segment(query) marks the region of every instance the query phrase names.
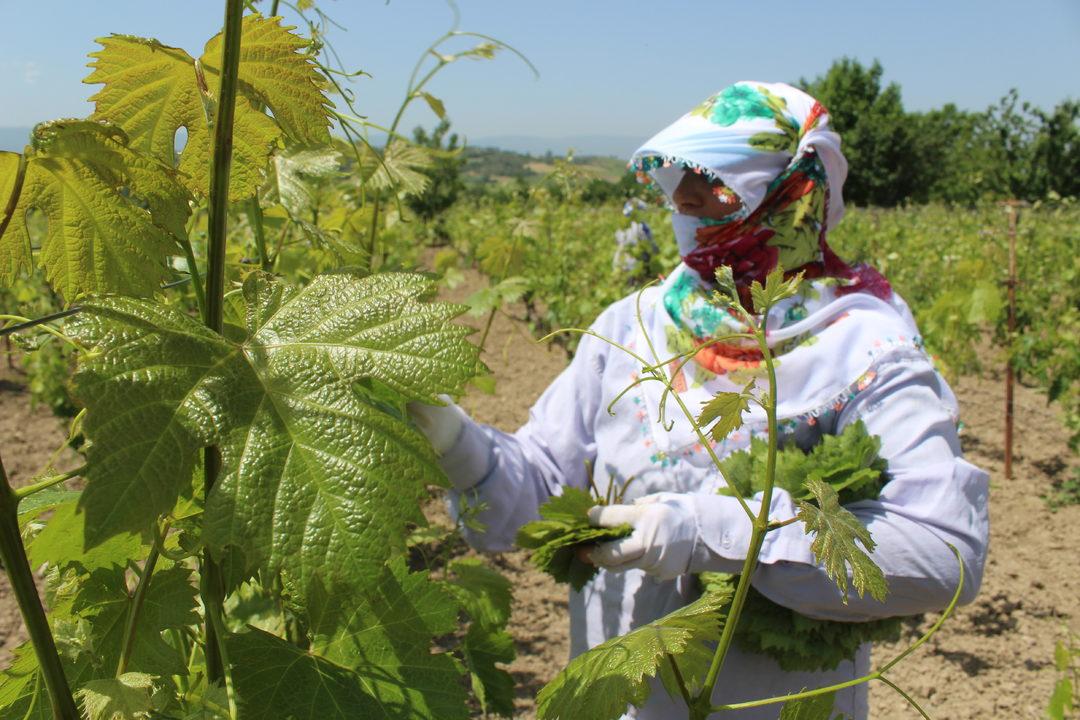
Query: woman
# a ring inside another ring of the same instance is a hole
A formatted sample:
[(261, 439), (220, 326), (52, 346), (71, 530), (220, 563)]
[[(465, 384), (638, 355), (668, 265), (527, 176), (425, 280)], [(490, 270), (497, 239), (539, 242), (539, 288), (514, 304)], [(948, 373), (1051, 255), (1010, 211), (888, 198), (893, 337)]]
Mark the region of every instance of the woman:
[[(870, 530), (878, 548), (872, 555), (890, 583), (886, 602), (852, 596), (847, 604), (810, 551), (811, 538), (799, 523), (768, 533), (752, 585), (770, 600), (812, 617), (854, 621), (939, 610), (948, 603), (960, 578), (950, 543), (959, 550), (967, 571), (962, 602), (970, 602), (978, 591), (987, 544), (987, 475), (962, 459), (957, 435), (955, 398), (923, 350), (910, 311), (879, 274), (865, 266), (851, 268), (832, 253), (825, 238), (843, 215), (842, 187), (848, 168), (826, 110), (807, 94), (784, 84), (740, 82), (723, 90), (652, 138), (633, 155), (632, 165), (665, 192), (674, 207), (673, 222), (683, 264), (640, 298), (640, 324), (634, 295), (613, 304), (595, 322), (591, 329), (650, 358), (668, 358), (741, 328), (736, 318), (711, 300), (711, 280), (719, 266), (729, 267), (747, 306), (749, 285), (777, 266), (806, 273), (801, 293), (775, 306), (768, 319), (769, 344), (777, 363), (780, 431), (804, 449), (860, 419), (880, 439), (889, 479), (878, 499), (847, 506)], [(607, 412), (611, 399), (637, 378), (641, 364), (599, 339), (585, 336), (572, 362), (537, 401), (525, 426), (512, 435), (474, 423), (454, 406), (415, 411), (439, 452), (457, 497), (487, 504), (479, 518), (487, 531), (468, 537), (476, 547), (493, 551), (511, 548), (518, 527), (537, 517), (537, 507), (564, 486), (588, 488), (587, 460), (599, 489), (635, 477), (622, 504), (594, 512), (596, 524), (632, 523), (630, 537), (596, 547), (589, 556), (603, 569), (582, 592), (571, 592), (571, 652), (575, 654), (672, 611), (694, 598), (693, 573), (709, 570), (738, 573), (747, 550), (751, 525), (736, 500), (715, 492), (725, 484), (684, 416), (669, 411), (670, 431), (657, 423), (662, 385), (642, 382)], [(864, 645), (853, 660), (828, 673), (785, 673), (770, 658), (732, 649), (718, 683), (716, 699), (734, 703), (852, 679), (868, 671), (869, 647)], [(717, 392), (737, 390), (756, 376), (762, 358), (753, 345), (709, 344), (671, 382), (687, 407), (696, 410)], [(757, 409), (742, 429), (714, 447), (719, 457), (748, 446), (752, 435), (765, 435), (765, 416)], [(864, 684), (838, 693), (835, 710), (855, 718), (867, 717), (867, 692)], [(665, 693), (656, 691), (636, 718), (680, 717)], [(791, 496), (782, 490), (774, 495), (769, 516), (782, 520), (796, 514)], [(732, 714), (740, 718), (776, 718), (775, 705)]]

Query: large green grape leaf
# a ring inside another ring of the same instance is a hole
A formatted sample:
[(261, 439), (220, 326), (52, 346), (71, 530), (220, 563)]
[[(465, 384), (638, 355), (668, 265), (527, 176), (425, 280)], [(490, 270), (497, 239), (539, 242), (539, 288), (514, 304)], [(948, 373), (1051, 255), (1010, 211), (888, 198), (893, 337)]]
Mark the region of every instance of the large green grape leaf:
[(370, 697), (377, 699), (380, 712), (363, 717), (394, 718), (403, 717), (448, 720), (467, 717), (465, 706), (466, 696), (461, 683), (462, 667), (450, 654), (430, 652), (435, 638), (456, 629), (459, 603), (441, 584), (431, 581), (427, 572), (409, 573), (403, 560), (397, 559), (387, 565), (376, 579), (356, 592), (344, 604), (336, 595), (322, 591), (311, 591), (308, 601), (313, 650), (329, 661), (350, 670)]
[[(26, 213), (40, 211), (47, 223), (38, 258), (51, 285), (69, 301), (83, 293), (104, 291), (147, 296), (158, 290), (167, 273), (165, 259), (179, 251), (175, 242), (189, 214), (188, 195), (171, 169), (130, 149), (122, 129), (93, 121), (62, 120), (36, 126), (18, 201), (0, 239), (0, 282), (11, 282), (16, 275), (32, 267), (32, 253)], [(10, 185), (8, 178), (0, 178), (0, 186)], [(5, 159), (0, 165), (1, 172), (11, 163)]]
[[(104, 85), (91, 99), (95, 104), (94, 117), (110, 120), (126, 130), (134, 147), (168, 165), (173, 165), (177, 130), (182, 127), (187, 130), (187, 141), (179, 155), (179, 165), (190, 190), (204, 195), (208, 192), (213, 139), (210, 124), (220, 81), (221, 35), (210, 39), (200, 60), (206, 84), (201, 90), (194, 59), (181, 49), (166, 46), (155, 40), (122, 35), (98, 39), (103, 49), (91, 54), (93, 71), (83, 82)], [(311, 56), (297, 52), (307, 42), (280, 25), (280, 20), (248, 15), (243, 20), (238, 94), (233, 131), (233, 156), (229, 194), (232, 201), (253, 196), (261, 183), (268, 158), (282, 133), (302, 143), (328, 143), (328, 101), (320, 90), (321, 80)], [(274, 118), (263, 112), (263, 105), (271, 108)]]
[[(252, 101), (268, 107), (286, 136), (302, 145), (321, 145), (330, 143), (328, 108), (334, 106), (322, 91), (326, 84), (314, 62), (314, 56), (304, 52), (311, 42), (291, 31), (295, 26), (282, 26), (280, 17), (266, 18), (256, 14), (248, 14), (242, 20), (240, 60), (238, 72), (239, 92)], [(209, 77), (218, 75), (222, 54), (222, 36), (220, 32), (207, 42), (201, 61)]]
[[(837, 493), (830, 484), (812, 477), (806, 482), (806, 487), (818, 505), (804, 501), (798, 502), (799, 512), (797, 516), (805, 525), (807, 534), (816, 534), (810, 549), (842, 592), (844, 602), (847, 602), (849, 586), (848, 567), (851, 572), (851, 582), (861, 598), (867, 591), (876, 600), (883, 602), (887, 594), (887, 583), (881, 570), (866, 553), (873, 551), (875, 545), (867, 528), (849, 511), (840, 505)], [(859, 544), (866, 550), (860, 549)]]
[(134, 299), (114, 298), (88, 302), (67, 330), (95, 352), (76, 372), (75, 393), (88, 407), (84, 428), (89, 440), (87, 486), (80, 503), (87, 515), (85, 541), (90, 547), (119, 532), (146, 530), (160, 514), (170, 511), (191, 475), (198, 448), (215, 443), (220, 445), (224, 469), (207, 501), (202, 539), (220, 556), (240, 550), (250, 567), (285, 569), (304, 586), (319, 576), (326, 584), (357, 583), (374, 576), (395, 548), (403, 548), (406, 523), (418, 521), (425, 485), (445, 483), (429, 444), (404, 418), (403, 399), (437, 402), (438, 392), (459, 393), (476, 368), (477, 350), (464, 338), (471, 330), (451, 323), (461, 307), (428, 301), (436, 288), (430, 279), (406, 273), (363, 277), (343, 272), (319, 276), (300, 291), (261, 273), (250, 275), (243, 288), (248, 338), (223, 339), (181, 312)]
[(658, 674), (668, 655), (677, 658), (689, 648), (705, 642), (718, 640), (722, 627), (722, 609), (731, 597), (728, 593), (705, 592), (698, 600), (666, 616), (592, 648), (571, 661), (558, 676), (541, 690), (537, 697), (537, 717), (541, 720), (575, 720), (580, 717), (595, 720), (615, 720), (623, 715), (630, 704), (641, 707), (647, 700), (650, 691), (648, 680)]
[(307, 599), (313, 645), (308, 651), (255, 628), (228, 638), (234, 681), (243, 711), (252, 717), (287, 720), (353, 718), (454, 720), (467, 718), (466, 697), (461, 682), (462, 669), (449, 654), (432, 654), (433, 639), (455, 629), (459, 604), (425, 573), (410, 573), (401, 559), (386, 565), (375, 581), (355, 591), (346, 604), (316, 582)]

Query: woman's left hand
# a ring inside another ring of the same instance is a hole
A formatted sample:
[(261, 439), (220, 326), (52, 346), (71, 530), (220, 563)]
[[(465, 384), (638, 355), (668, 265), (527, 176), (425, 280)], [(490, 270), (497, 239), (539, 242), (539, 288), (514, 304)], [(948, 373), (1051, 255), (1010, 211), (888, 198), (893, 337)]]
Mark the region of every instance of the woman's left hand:
[(592, 563), (610, 570), (640, 569), (663, 580), (672, 579), (688, 572), (698, 534), (698, 526), (695, 507), (689, 496), (677, 493), (663, 492), (638, 498), (632, 505), (617, 505), (595, 506), (589, 510), (589, 524), (599, 527), (616, 527), (627, 524), (633, 527), (632, 534), (619, 540), (598, 544), (587, 555)]

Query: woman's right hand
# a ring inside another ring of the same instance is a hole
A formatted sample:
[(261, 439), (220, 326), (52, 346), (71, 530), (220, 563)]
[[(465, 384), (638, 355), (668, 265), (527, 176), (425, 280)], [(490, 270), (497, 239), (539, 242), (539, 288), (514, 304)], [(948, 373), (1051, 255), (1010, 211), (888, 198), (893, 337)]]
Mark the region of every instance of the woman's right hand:
[(439, 399), (445, 404), (439, 407), (418, 402), (408, 402), (407, 409), (409, 416), (430, 442), (437, 455), (442, 456), (455, 445), (463, 430), (467, 415), (448, 395), (440, 395)]

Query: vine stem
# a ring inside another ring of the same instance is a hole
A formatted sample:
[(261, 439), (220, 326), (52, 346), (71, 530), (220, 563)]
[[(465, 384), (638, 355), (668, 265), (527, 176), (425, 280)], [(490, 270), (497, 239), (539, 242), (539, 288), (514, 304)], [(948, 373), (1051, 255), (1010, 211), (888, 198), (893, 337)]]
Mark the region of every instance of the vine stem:
[(145, 563), (134, 593), (132, 604), (126, 620), (121, 647), (122, 651), (118, 664), (116, 674), (118, 678), (125, 673), (134, 647), (135, 633), (140, 615), (161, 550), (164, 538), (170, 526), (167, 520), (155, 535), (154, 542)]
[(207, 313), (205, 292), (199, 272), (193, 248), (188, 237), (178, 238), (179, 243), (183, 249), (188, 267), (189, 276), (191, 280), (198, 309), (202, 318), (206, 323)]
[[(221, 67), (221, 77), (214, 131), (214, 142), (210, 190), (208, 235), (209, 241), (206, 281), (206, 327), (220, 334), (223, 327), (223, 314), (229, 185), (233, 145), (233, 129), (240, 57), (243, 5), (243, 0), (226, 0)], [(203, 550), (200, 589), (205, 615), (205, 652), (208, 678), (213, 682), (230, 687), (225, 660), (222, 613), (224, 598), (224, 585), (220, 569), (207, 550)], [(204, 456), (204, 496), (209, 496), (221, 468), (221, 456), (215, 445), (206, 449)], [(235, 709), (230, 702), (231, 715), (235, 718)]]
[(764, 490), (757, 516), (753, 522), (749, 546), (731, 606), (717, 647), (701, 690), (690, 709), (692, 718), (704, 720), (712, 711), (711, 696), (733, 640), (735, 631), (751, 585), (751, 580), (769, 524), (769, 514), (774, 483), (778, 438), (777, 416), (776, 412), (777, 384), (775, 365), (766, 337), (768, 317), (770, 306), (761, 309), (761, 321), (755, 333), (767, 370), (769, 386), (769, 395), (762, 404), (766, 412), (768, 428), (768, 447)]
[(75, 469), (53, 476), (47, 477), (36, 483), (13, 490), (15, 497), (20, 500), (28, 496), (61, 483), (67, 480), (84, 474), (87, 469), (87, 465), (83, 465)]
[(67, 681), (46, 616), (37, 591), (18, 525), (18, 505), (20, 498), (10, 485), (0, 457), (0, 556), (36, 654), (40, 671), (50, 698), (54, 718), (62, 720), (79, 720), (80, 716)]

